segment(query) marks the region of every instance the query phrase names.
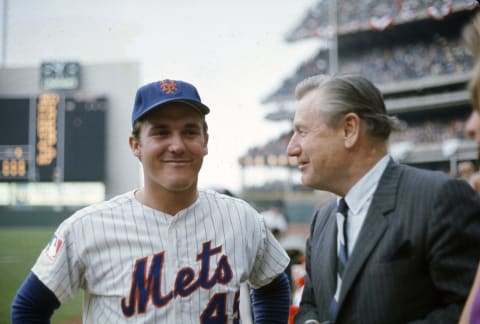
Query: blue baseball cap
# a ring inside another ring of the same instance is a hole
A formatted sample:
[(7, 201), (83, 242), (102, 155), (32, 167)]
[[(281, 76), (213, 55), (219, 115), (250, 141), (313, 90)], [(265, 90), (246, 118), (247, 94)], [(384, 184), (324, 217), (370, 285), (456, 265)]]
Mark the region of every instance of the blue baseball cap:
[(132, 116), (132, 127), (138, 119), (153, 109), (168, 103), (177, 102), (186, 103), (204, 115), (208, 114), (210, 110), (207, 106), (202, 103), (198, 92), (194, 86), (186, 82), (178, 80), (171, 80), (167, 79), (144, 85), (137, 90)]

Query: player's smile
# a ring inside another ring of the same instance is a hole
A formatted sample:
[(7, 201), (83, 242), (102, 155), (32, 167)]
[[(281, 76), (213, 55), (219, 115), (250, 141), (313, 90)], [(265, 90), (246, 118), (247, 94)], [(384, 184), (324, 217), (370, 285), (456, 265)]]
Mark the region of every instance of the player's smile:
[(181, 172), (188, 172), (188, 170), (193, 164), (193, 160), (163, 160), (162, 163), (164, 166), (168, 168), (172, 171), (174, 171), (178, 169), (181, 169)]
[(173, 164), (177, 164), (182, 165), (189, 164), (194, 160), (189, 159), (187, 160), (183, 159), (185, 160), (163, 160), (163, 163)]

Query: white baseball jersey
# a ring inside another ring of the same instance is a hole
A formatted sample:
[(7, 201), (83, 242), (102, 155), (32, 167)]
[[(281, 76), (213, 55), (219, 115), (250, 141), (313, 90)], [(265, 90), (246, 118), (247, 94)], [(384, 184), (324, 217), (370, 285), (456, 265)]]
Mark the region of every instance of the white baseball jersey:
[(83, 323), (239, 323), (238, 306), (240, 283), (246, 281), (254, 288), (266, 285), (285, 269), (289, 261), (287, 254), (266, 228), (262, 218), (247, 202), (208, 190), (199, 192), (199, 197), (196, 202), (173, 217), (143, 205), (135, 199), (133, 191), (118, 196), (108, 201), (81, 209), (62, 223), (32, 269), (39, 279), (54, 292), (61, 304), (73, 298), (79, 287), (84, 289)]

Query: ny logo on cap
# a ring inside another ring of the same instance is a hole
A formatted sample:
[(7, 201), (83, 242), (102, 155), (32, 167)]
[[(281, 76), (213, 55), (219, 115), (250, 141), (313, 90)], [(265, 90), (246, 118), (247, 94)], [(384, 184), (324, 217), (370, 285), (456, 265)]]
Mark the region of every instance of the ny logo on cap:
[(172, 94), (177, 88), (177, 86), (175, 82), (171, 80), (162, 80), (160, 86), (162, 91), (168, 94)]

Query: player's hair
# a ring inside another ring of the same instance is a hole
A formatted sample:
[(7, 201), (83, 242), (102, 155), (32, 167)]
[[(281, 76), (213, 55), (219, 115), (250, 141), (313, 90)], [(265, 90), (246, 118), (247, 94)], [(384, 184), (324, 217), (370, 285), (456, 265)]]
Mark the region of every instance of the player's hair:
[(480, 59), (480, 11), (472, 19), (462, 30), (462, 39), (467, 49), (474, 57), (478, 61), (475, 65), (473, 74), (468, 84), (468, 88), (470, 95), (471, 101), (473, 108), (480, 113)]
[(295, 90), (295, 97), (299, 100), (311, 91), (318, 91), (321, 93), (324, 105), (316, 107), (317, 112), (326, 119), (327, 126), (336, 127), (343, 116), (348, 113), (354, 113), (359, 116), (366, 129), (366, 133), (372, 137), (387, 141), (392, 130), (397, 126), (398, 120), (394, 117), (387, 114), (383, 97), (379, 89), (365, 77), (359, 75), (349, 74), (338, 74), (333, 76), (325, 75), (317, 75), (309, 77), (298, 84)]
[[(131, 134), (136, 141), (139, 141), (140, 139), (140, 134), (141, 128), (143, 124), (145, 119), (145, 116), (146, 115), (142, 116), (135, 121)], [(208, 133), (208, 125), (207, 123), (204, 115), (202, 115), (202, 121), (204, 134), (207, 135)]]

